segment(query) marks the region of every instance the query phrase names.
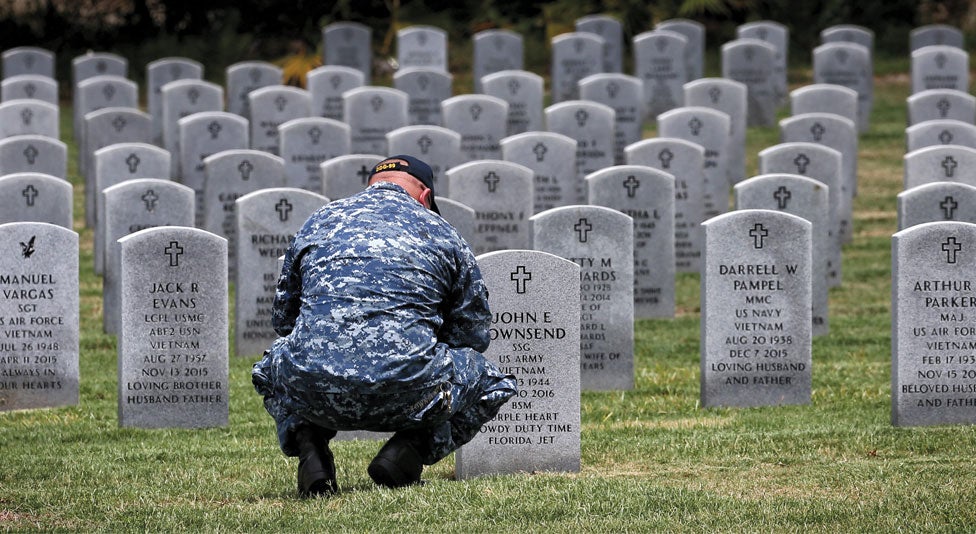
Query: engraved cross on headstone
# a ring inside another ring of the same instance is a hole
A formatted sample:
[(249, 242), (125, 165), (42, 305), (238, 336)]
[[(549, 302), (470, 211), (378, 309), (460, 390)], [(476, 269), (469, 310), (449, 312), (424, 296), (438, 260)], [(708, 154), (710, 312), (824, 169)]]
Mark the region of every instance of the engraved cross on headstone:
[(36, 92), (37, 88), (33, 83), (29, 83), (25, 85), (24, 90), (28, 98), (33, 98), (33, 97)]
[(658, 158), (661, 162), (663, 169), (670, 169), (670, 163), (674, 156), (672, 152), (666, 148), (659, 153)]
[(116, 88), (112, 85), (105, 85), (102, 90), (103, 95), (106, 101), (112, 101), (116, 92)]
[(809, 157), (802, 153), (795, 158), (794, 157), (793, 163), (796, 165), (798, 174), (806, 174), (806, 169), (810, 162)]
[(242, 179), (246, 181), (249, 180), (251, 172), (254, 170), (254, 166), (248, 160), (244, 160), (239, 164), (237, 168), (240, 173)]
[(954, 171), (958, 164), (952, 156), (946, 156), (940, 165), (943, 167), (946, 177), (953, 177)]
[(818, 142), (822, 140), (823, 135), (826, 130), (824, 126), (818, 122), (813, 124), (809, 131), (813, 134), (814, 140)]
[(276, 203), (275, 209), (278, 213), (281, 222), (288, 222), (290, 212), (293, 210), (293, 205), (285, 198), (281, 198), (277, 204)]
[(25, 156), (29, 165), (34, 165), (39, 152), (33, 145), (28, 145), (25, 149), (23, 153)]
[(284, 96), (280, 95), (273, 100), (279, 112), (283, 112), (288, 102)]
[(177, 241), (171, 241), (168, 246), (164, 250), (165, 254), (169, 255), (170, 266), (175, 267), (179, 266), (179, 260), (184, 251), (183, 247), (181, 247)]
[(508, 82), (508, 88), (512, 96), (517, 95), (521, 85), (518, 80), (513, 79)]
[(39, 193), (35, 187), (30, 183), (22, 192), (22, 196), (24, 196), (28, 207), (34, 206), (35, 199)]
[(374, 113), (378, 113), (381, 108), (382, 108), (383, 104), (383, 98), (376, 94), (370, 101), (371, 106), (374, 112)]
[(937, 102), (936, 106), (940, 113), (941, 118), (946, 118), (951, 107), (951, 103), (947, 99), (943, 98)]
[(25, 108), (21, 113), (21, 117), (24, 125), (29, 125), (31, 124), (34, 113), (30, 108)]
[(418, 139), (417, 143), (421, 150), (422, 154), (428, 154), (429, 149), (432, 144), (432, 141), (429, 136), (425, 135)]
[(955, 237), (948, 237), (942, 244), (942, 249), (946, 254), (946, 260), (948, 264), (956, 264), (956, 255), (962, 248), (962, 246)]
[(532, 275), (530, 271), (527, 271), (524, 265), (519, 265), (510, 275), (510, 279), (516, 283), (516, 292), (523, 295), (526, 291), (526, 282), (532, 279)]
[(764, 245), (764, 238), (768, 236), (768, 230), (760, 223), (756, 223), (753, 228), (749, 232), (749, 236), (754, 239), (754, 247), (757, 249), (762, 249)]
[(154, 211), (155, 205), (159, 197), (152, 189), (149, 189), (141, 198), (145, 204), (146, 210), (150, 212)]
[(308, 130), (308, 134), (313, 145), (314, 144), (318, 144), (322, 134), (322, 130), (316, 126), (314, 126)]
[(623, 185), (627, 190), (628, 198), (634, 198), (636, 194), (636, 190), (640, 185), (640, 181), (633, 175), (629, 175), (623, 183)]
[(361, 165), (360, 171), (357, 171), (357, 175), (361, 177), (363, 184), (366, 184), (370, 175), (370, 170), (365, 165)]
[(593, 228), (586, 218), (581, 218), (578, 222), (573, 228), (577, 232), (579, 241), (583, 243), (587, 242), (588, 232)]
[(118, 114), (112, 122), (112, 126), (114, 127), (117, 132), (120, 132), (126, 127), (127, 123), (126, 119), (122, 116)]
[(953, 140), (953, 136), (951, 132), (947, 130), (943, 130), (939, 135), (939, 139), (942, 144), (951, 144), (952, 140)]
[(585, 127), (587, 121), (589, 116), (587, 111), (583, 109), (576, 110), (575, 117), (580, 128)]
[(472, 117), (472, 121), (478, 121), (481, 113), (482, 113), (483, 109), (479, 104), (474, 104), (470, 106), (469, 111)]
[(688, 125), (693, 136), (698, 136), (700, 131), (702, 127), (702, 123), (697, 117), (693, 117), (689, 122)]
[(134, 153), (130, 153), (130, 155), (126, 158), (125, 162), (127, 165), (130, 173), (136, 173), (139, 165), (141, 162), (140, 158)]
[(500, 178), (494, 171), (490, 171), (483, 179), (486, 184), (488, 184), (489, 192), (494, 193), (500, 180)]
[(958, 203), (954, 199), (952, 196), (948, 196), (938, 205), (943, 210), (944, 220), (952, 220), (954, 215), (954, 210), (958, 207)]
[(722, 90), (718, 87), (712, 87), (708, 92), (709, 98), (713, 104), (717, 104), (722, 94)]
[(207, 129), (211, 136), (211, 139), (217, 139), (219, 134), (223, 127), (216, 121), (214, 121), (207, 125)]
[(544, 143), (539, 142), (534, 146), (533, 151), (536, 156), (538, 162), (544, 161), (544, 157), (548, 149)]
[(778, 209), (785, 210), (791, 197), (791, 192), (784, 186), (780, 186), (773, 194), (774, 199), (778, 202)]

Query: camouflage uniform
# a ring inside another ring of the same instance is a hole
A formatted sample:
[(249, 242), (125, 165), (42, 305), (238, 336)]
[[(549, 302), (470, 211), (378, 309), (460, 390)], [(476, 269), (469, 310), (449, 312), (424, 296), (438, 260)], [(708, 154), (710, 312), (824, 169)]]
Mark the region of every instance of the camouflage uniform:
[(488, 347), (490, 317), (485, 286), (471, 250), (452, 226), (420, 204), (398, 185), (380, 181), (357, 195), (331, 203), (312, 215), (298, 232), (286, 254), (273, 305), (273, 326), (280, 336), (251, 371), (253, 382), (277, 426), (280, 445), (285, 455), (296, 456), (295, 429), (307, 421), (325, 429), (329, 438), (337, 430), (403, 431), (413, 439), (426, 465), (432, 464), (471, 439), (516, 391), (515, 377), (503, 374), (480, 353)]

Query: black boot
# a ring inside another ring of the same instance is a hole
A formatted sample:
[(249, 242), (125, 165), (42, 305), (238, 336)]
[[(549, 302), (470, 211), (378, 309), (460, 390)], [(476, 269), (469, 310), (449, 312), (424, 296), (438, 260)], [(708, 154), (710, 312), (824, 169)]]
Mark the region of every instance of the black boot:
[(394, 434), (380, 450), (368, 466), (368, 474), (377, 485), (394, 488), (416, 484), (420, 482), (423, 465), (420, 455), (415, 448), (409, 441), (398, 434)]
[(334, 460), (334, 456), (328, 446), (328, 440), (324, 440), (316, 431), (308, 426), (303, 426), (296, 433), (296, 442), (299, 448), (299, 460), (297, 478), (298, 493), (300, 497), (305, 498), (321, 495), (330, 495), (338, 492)]

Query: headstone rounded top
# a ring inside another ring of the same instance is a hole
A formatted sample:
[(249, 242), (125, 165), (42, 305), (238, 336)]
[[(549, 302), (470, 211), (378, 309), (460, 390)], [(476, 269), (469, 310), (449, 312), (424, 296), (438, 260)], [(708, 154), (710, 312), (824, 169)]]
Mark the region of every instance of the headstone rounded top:
[(780, 121), (780, 126), (785, 127), (793, 123), (808, 120), (816, 120), (824, 122), (842, 123), (856, 130), (856, 124), (852, 120), (836, 114), (830, 113), (805, 113), (785, 118)]
[[(927, 235), (932, 234), (940, 235), (949, 232), (966, 232), (976, 235), (976, 224), (972, 223), (956, 221), (936, 221), (915, 225), (897, 232), (892, 235), (893, 238), (903, 238), (909, 236), (916, 238), (921, 238)], [(931, 185), (939, 185), (937, 184), (928, 184)]]
[(203, 66), (200, 62), (186, 57), (175, 56), (171, 57), (160, 58), (150, 62), (147, 65), (147, 70), (163, 65), (173, 63), (184, 63), (198, 69), (202, 72)]
[(223, 86), (208, 81), (197, 79), (179, 79), (166, 83), (161, 87), (161, 91), (165, 93), (183, 88), (188, 86), (197, 87), (203, 86), (218, 91), (223, 92)]
[(703, 85), (707, 86), (709, 85), (720, 84), (737, 87), (742, 91), (747, 91), (748, 89), (745, 83), (726, 78), (714, 77), (702, 78), (690, 81), (682, 85), (686, 89), (693, 89)]
[(409, 95), (403, 91), (389, 87), (375, 86), (363, 86), (351, 89), (343, 93), (342, 96), (345, 99), (351, 98), (363, 93), (369, 94), (382, 93), (392, 97), (402, 99), (406, 103), (409, 99)]
[(815, 54), (827, 52), (835, 49), (856, 50), (863, 53), (865, 56), (870, 57), (871, 55), (869, 48), (859, 43), (851, 41), (832, 41), (830, 42), (823, 43), (813, 48), (813, 53)]
[(161, 186), (177, 190), (182, 190), (191, 196), (194, 190), (189, 186), (166, 179), (156, 178), (134, 178), (106, 187), (103, 191), (106, 195), (110, 195), (115, 191), (133, 187), (148, 186)]
[(357, 153), (355, 154), (350, 154), (338, 156), (325, 161), (320, 164), (322, 166), (330, 166), (342, 164), (344, 162), (352, 160), (357, 160), (365, 158), (376, 158), (378, 162), (388, 157), (384, 155), (372, 154)]
[(948, 54), (960, 56), (968, 56), (968, 54), (965, 50), (949, 45), (929, 45), (913, 50), (911, 53), (911, 58), (914, 59), (925, 56), (940, 54)]
[(552, 38), (551, 43), (553, 47), (565, 41), (570, 41), (580, 39), (586, 41), (590, 41), (594, 44), (602, 46), (606, 42), (603, 38), (595, 34), (586, 32), (569, 32), (560, 34)]
[(238, 206), (245, 205), (269, 195), (288, 195), (308, 198), (321, 201), (323, 205), (329, 202), (328, 198), (320, 194), (310, 191), (304, 189), (288, 187), (272, 187), (250, 192), (239, 197), (235, 201)]
[(956, 153), (963, 152), (976, 157), (976, 149), (960, 145), (938, 145), (921, 148), (903, 155), (903, 159), (907, 159), (916, 157), (927, 154), (934, 154), (942, 152)]
[(323, 117), (301, 117), (286, 121), (278, 126), (279, 133), (283, 133), (293, 129), (304, 127), (313, 126), (326, 127), (335, 129), (336, 128), (349, 132), (350, 126), (344, 122), (334, 119)]
[(99, 75), (80, 81), (77, 86), (78, 90), (94, 85), (106, 83), (118, 83), (127, 85), (136, 86), (135, 82), (122, 76), (114, 75)]
[(768, 42), (752, 38), (740, 38), (724, 43), (721, 48), (722, 52), (724, 53), (731, 50), (750, 46), (762, 48), (767, 51), (774, 57), (776, 53), (776, 48)]
[(665, 179), (673, 181), (676, 177), (672, 174), (662, 170), (642, 165), (614, 165), (591, 173), (584, 178), (587, 180), (598, 180), (605, 176), (614, 176), (619, 174), (628, 173), (635, 174), (647, 177), (653, 177)]
[(685, 115), (691, 113), (702, 115), (710, 116), (717, 120), (728, 122), (731, 120), (728, 114), (712, 108), (701, 106), (684, 106), (664, 112), (658, 115), (657, 121), (667, 121), (670, 117)]
[(666, 29), (667, 27), (678, 26), (682, 26), (699, 29), (700, 31), (704, 32), (705, 28), (704, 24), (694, 20), (682, 18), (673, 18), (662, 21), (655, 25), (655, 28)]
[(600, 213), (601, 216), (609, 220), (617, 219), (631, 223), (632, 217), (616, 209), (603, 206), (591, 205), (568, 205), (549, 209), (531, 216), (529, 220), (534, 221), (551, 217), (557, 217), (565, 215), (569, 215), (583, 211), (588, 211), (592, 213)]
[(458, 174), (463, 174), (467, 171), (475, 170), (484, 167), (490, 167), (493, 169), (501, 169), (516, 173), (530, 176), (534, 176), (534, 172), (530, 169), (520, 164), (515, 163), (502, 160), (489, 160), (478, 160), (467, 162), (450, 169), (445, 173), (449, 175)]
[(439, 76), (453, 81), (453, 74), (438, 68), (419, 66), (409, 66), (397, 70), (393, 76), (394, 80), (410, 76), (428, 75)]
[[(967, 122), (954, 119), (935, 119), (920, 122), (912, 125), (906, 128), (906, 134), (911, 134), (918, 131), (938, 126), (945, 127), (950, 127), (964, 129), (971, 129), (976, 128), (976, 125)], [(944, 143), (948, 145), (952, 143)]]
[(309, 77), (323, 76), (323, 75), (339, 73), (351, 76), (355, 76), (359, 78), (362, 83), (364, 76), (362, 71), (348, 66), (340, 65), (323, 65), (309, 71), (306, 76)]
[(804, 86), (796, 89), (790, 92), (790, 96), (794, 98), (813, 91), (832, 91), (838, 93), (842, 93), (849, 97), (857, 98), (858, 92), (848, 87), (834, 84), (822, 83), (817, 83)]
[(151, 116), (147, 113), (136, 108), (122, 107), (107, 107), (97, 110), (88, 112), (84, 116), (84, 120), (88, 121), (91, 120), (96, 119), (104, 115), (117, 114), (125, 114), (138, 115), (148, 120), (151, 120)]
[(504, 146), (507, 144), (516, 144), (524, 140), (528, 140), (535, 141), (543, 139), (553, 140), (557, 142), (569, 143), (576, 145), (577, 141), (570, 137), (560, 133), (544, 131), (530, 131), (506, 137), (500, 141), (500, 145)]
[(767, 156), (774, 154), (781, 151), (790, 150), (802, 150), (814, 152), (818, 152), (831, 154), (835, 154), (838, 161), (842, 156), (841, 152), (833, 148), (821, 144), (806, 142), (788, 142), (774, 145), (761, 150), (758, 154), (761, 158)]
[(446, 39), (447, 33), (444, 29), (438, 27), (427, 25), (413, 25), (396, 31), (398, 36), (406, 36), (418, 32), (432, 32), (442, 34)]
[(456, 138), (459, 143), (461, 140), (461, 134), (453, 130), (441, 126), (431, 125), (412, 125), (398, 128), (387, 133), (386, 136), (388, 139), (401, 135), (426, 133), (435, 132), (439, 135)]
[(520, 34), (514, 31), (505, 29), (496, 28), (494, 29), (483, 30), (474, 34), (472, 39), (478, 40), (482, 39), (489, 38), (496, 35), (503, 35), (512, 37), (517, 38), (521, 38)]
[(210, 111), (206, 112), (195, 113), (181, 118), (177, 121), (179, 125), (187, 125), (202, 121), (211, 121), (218, 120), (236, 122), (246, 127), (249, 122), (247, 119), (237, 114), (224, 111)]
[(614, 73), (608, 72), (606, 73), (597, 73), (589, 75), (579, 80), (578, 84), (582, 87), (589, 84), (614, 81), (625, 80), (632, 83), (639, 84), (644, 82), (638, 77), (622, 73)]
[(951, 96), (955, 98), (959, 98), (969, 100), (976, 100), (976, 97), (964, 91), (947, 88), (937, 88), (935, 89), (928, 89), (917, 92), (907, 97), (907, 101), (910, 102), (927, 98), (932, 98), (942, 96)]
[(639, 34), (632, 39), (635, 46), (645, 41), (650, 40), (661, 39), (677, 41), (685, 45), (689, 42), (688, 38), (684, 35), (675, 31), (663, 29), (654, 29), (656, 30), (646, 31)]
[(743, 24), (737, 27), (740, 30), (748, 30), (757, 27), (775, 27), (779, 29), (784, 31), (788, 30), (788, 27), (778, 22), (770, 20), (762, 20), (758, 21), (755, 21)]
[(482, 83), (489, 83), (496, 79), (516, 76), (526, 78), (531, 78), (540, 82), (544, 82), (542, 76), (532, 72), (523, 70), (504, 70), (485, 75), (482, 79)]
[(699, 144), (679, 138), (667, 137), (659, 137), (655, 138), (645, 139), (629, 145), (625, 149), (626, 153), (652, 149), (659, 145), (675, 145), (682, 146), (687, 149), (699, 152), (704, 156), (705, 149)]
[(109, 154), (117, 152), (132, 151), (137, 150), (156, 153), (164, 157), (168, 158), (172, 155), (167, 150), (152, 144), (141, 142), (128, 142), (124, 143), (116, 143), (99, 149), (94, 152), (96, 158)]
[[(275, 94), (284, 92), (293, 94), (300, 97), (309, 95), (307, 90), (296, 87), (284, 85), (273, 85), (259, 88), (249, 93), (249, 98), (260, 98), (269, 93)], [(177, 82), (169, 82), (172, 83), (179, 83)]]
[(764, 217), (771, 214), (785, 218), (782, 220), (803, 226), (811, 226), (810, 222), (798, 216), (783, 212), (771, 210), (755, 209), (746, 209), (744, 210), (736, 210), (715, 216), (703, 222), (702, 226), (720, 225), (724, 223), (731, 223), (738, 219), (742, 219), (746, 221), (750, 220), (758, 216)]
[(615, 114), (615, 111), (611, 107), (601, 103), (583, 100), (570, 100), (551, 105), (545, 108), (545, 112), (547, 115), (560, 112), (568, 108), (573, 108), (586, 107), (604, 113)]
[(21, 134), (0, 139), (0, 146), (4, 146), (8, 144), (30, 142), (50, 144), (54, 144), (62, 148), (67, 148), (67, 144), (58, 139), (47, 136), (36, 134)]
[(285, 161), (280, 156), (274, 155), (264, 151), (251, 149), (233, 149), (219, 152), (211, 155), (204, 159), (204, 165), (208, 164), (213, 161), (234, 157), (249, 157), (257, 159), (263, 159), (271, 161), (283, 166)]
[(921, 184), (899, 192), (897, 196), (900, 197), (922, 194), (930, 190), (943, 190), (947, 188), (950, 188), (969, 191), (976, 197), (976, 186), (959, 182), (928, 182), (930, 183)]
[(465, 94), (451, 97), (442, 101), (442, 106), (447, 114), (447, 108), (457, 105), (462, 105), (475, 100), (486, 102), (499, 107), (503, 107), (507, 110), (508, 106), (508, 102), (500, 98), (488, 95), (480, 94)]

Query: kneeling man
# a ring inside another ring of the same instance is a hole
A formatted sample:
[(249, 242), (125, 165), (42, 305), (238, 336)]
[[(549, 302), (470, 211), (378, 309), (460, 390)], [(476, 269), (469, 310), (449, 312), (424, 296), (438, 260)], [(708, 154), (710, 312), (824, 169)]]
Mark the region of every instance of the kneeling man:
[(488, 347), (490, 318), (486, 289), (472, 252), (456, 230), (440, 217), (434, 198), (433, 173), (427, 164), (411, 156), (394, 156), (376, 164), (364, 192), (326, 205), (311, 216), (297, 233), (286, 254), (273, 305), (273, 327), (280, 336), (251, 371), (254, 385), (276, 423), (280, 447), (286, 456), (299, 456), (298, 491), (304, 497), (338, 491), (334, 462), (329, 443), (339, 429), (395, 432), (368, 466), (368, 475), (379, 485), (396, 488), (420, 482), (423, 465), (431, 465), (470, 440), (516, 392), (516, 380), (486, 360), (482, 353)]

